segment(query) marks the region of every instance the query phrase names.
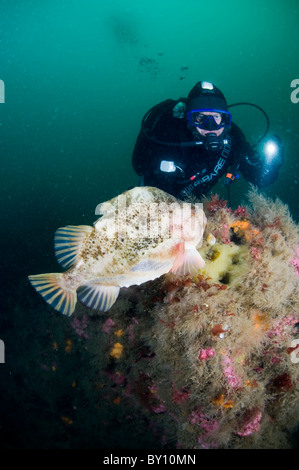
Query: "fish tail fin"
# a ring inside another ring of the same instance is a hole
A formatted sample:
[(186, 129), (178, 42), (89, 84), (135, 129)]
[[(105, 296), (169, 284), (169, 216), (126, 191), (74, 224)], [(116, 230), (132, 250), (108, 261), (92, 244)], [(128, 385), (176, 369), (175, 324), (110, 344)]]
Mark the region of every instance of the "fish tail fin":
[(30, 275), (28, 278), (32, 285), (38, 293), (42, 295), (45, 300), (55, 309), (65, 315), (69, 316), (73, 313), (77, 301), (77, 297), (76, 290), (68, 288), (64, 285), (64, 277), (63, 273), (48, 273), (50, 274)]

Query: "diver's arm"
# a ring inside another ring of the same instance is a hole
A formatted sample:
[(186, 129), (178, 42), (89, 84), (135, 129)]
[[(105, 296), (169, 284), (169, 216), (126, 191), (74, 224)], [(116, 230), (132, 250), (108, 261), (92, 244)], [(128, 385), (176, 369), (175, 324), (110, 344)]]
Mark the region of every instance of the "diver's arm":
[(167, 100), (157, 105), (148, 112), (143, 119), (141, 129), (136, 142), (132, 158), (132, 166), (136, 173), (141, 177), (140, 182), (144, 185), (155, 186), (171, 194), (175, 194), (179, 192), (181, 188), (178, 184), (184, 176), (184, 171), (180, 162), (182, 158), (180, 146), (180, 141), (181, 134), (178, 129), (182, 126), (181, 119), (173, 115), (173, 108), (177, 101)]
[[(157, 104), (146, 113), (142, 120), (141, 127), (133, 152), (132, 163), (133, 168), (138, 175), (143, 175), (146, 173), (152, 173), (156, 167), (156, 163), (153, 159), (159, 151), (161, 153), (168, 147), (163, 145), (163, 140), (166, 144), (173, 139), (167, 134), (172, 127), (171, 123), (173, 119), (173, 108), (176, 102), (176, 101), (169, 99)], [(161, 152), (159, 142), (161, 140), (163, 149)]]
[(138, 137), (133, 153), (132, 162), (133, 168), (140, 177), (140, 181), (139, 184), (143, 186), (152, 186), (157, 187), (165, 191), (173, 194), (177, 185), (176, 182), (180, 174), (179, 170), (175, 171), (168, 171), (172, 170), (171, 166), (173, 163), (171, 160), (173, 155), (171, 153), (175, 154), (177, 150), (163, 146), (157, 145), (146, 138), (142, 132), (141, 132)]

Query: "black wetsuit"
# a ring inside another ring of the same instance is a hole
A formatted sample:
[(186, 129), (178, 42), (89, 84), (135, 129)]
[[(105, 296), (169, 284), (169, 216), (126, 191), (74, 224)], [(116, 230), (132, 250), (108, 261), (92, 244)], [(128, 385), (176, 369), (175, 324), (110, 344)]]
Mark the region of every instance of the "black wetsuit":
[[(271, 183), (277, 178), (279, 165), (268, 167), (260, 159), (258, 155), (249, 144), (240, 128), (233, 122), (229, 132), (225, 134), (223, 148), (219, 151), (207, 151), (202, 143), (196, 144), (195, 134), (189, 127), (186, 117), (174, 117), (173, 109), (178, 102), (184, 102), (184, 98), (178, 101), (168, 100), (156, 106), (146, 114), (134, 149), (132, 162), (134, 170), (142, 177), (142, 184), (150, 186), (155, 186), (183, 200), (191, 195), (200, 198), (207, 193), (217, 183), (220, 178), (230, 172), (235, 175), (239, 170), (247, 180), (260, 188), (264, 187)], [(173, 162), (176, 169), (172, 172), (161, 171), (160, 166), (162, 160)]]

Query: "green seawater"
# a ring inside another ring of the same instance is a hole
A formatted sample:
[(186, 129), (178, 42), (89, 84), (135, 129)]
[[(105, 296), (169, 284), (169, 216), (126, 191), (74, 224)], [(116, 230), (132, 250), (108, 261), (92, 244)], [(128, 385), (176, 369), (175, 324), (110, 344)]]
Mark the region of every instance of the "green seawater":
[[(36, 341), (35, 316), (41, 306), (56, 319), (56, 313), (46, 306), (26, 280), (28, 274), (60, 271), (54, 255), (53, 238), (56, 228), (69, 224), (92, 224), (96, 218), (94, 212), (97, 205), (138, 184), (138, 178), (131, 167), (131, 156), (143, 115), (153, 105), (168, 98), (185, 97), (198, 80), (210, 80), (223, 91), (229, 104), (246, 101), (259, 105), (269, 114), (271, 132), (279, 135), (285, 148), (285, 163), (276, 182), (264, 190), (266, 195), (279, 198), (288, 205), (294, 220), (299, 220), (298, 192), (299, 184), (299, 105), (291, 101), (291, 81), (299, 78), (299, 5), (297, 0), (212, 0), (138, 0), (83, 1), (73, 0), (0, 0), (0, 78), (5, 86), (5, 103), (0, 103), (1, 261), (2, 314), (0, 321), (0, 338), (6, 341), (6, 365), (0, 364), (0, 373), (5, 370), (1, 388), (7, 399), (1, 405), (7, 410), (2, 428), (3, 447), (36, 447), (60, 447), (54, 439), (57, 416), (50, 413), (44, 415), (40, 427), (36, 418), (43, 406), (29, 408), (41, 393), (31, 381), (29, 363), (34, 367), (33, 357), (42, 353), (41, 345)], [(241, 127), (249, 141), (253, 143), (264, 133), (265, 119), (256, 109), (245, 107), (232, 109), (234, 119)], [(241, 178), (231, 189), (234, 206), (245, 201), (249, 185)], [(70, 434), (65, 447), (79, 447), (79, 439)], [(87, 425), (82, 431), (83, 446), (87, 447), (90, 437)], [(226, 191), (221, 183), (216, 190), (226, 199)], [(16, 406), (20, 419), (10, 418)], [(26, 341), (17, 344), (26, 328)], [(17, 406), (17, 392), (24, 390)], [(26, 361), (28, 371), (25, 378), (23, 365)], [(22, 406), (22, 400), (28, 400), (27, 405)], [(49, 341), (56, 336), (50, 332)], [(60, 316), (55, 324), (59, 328)]]

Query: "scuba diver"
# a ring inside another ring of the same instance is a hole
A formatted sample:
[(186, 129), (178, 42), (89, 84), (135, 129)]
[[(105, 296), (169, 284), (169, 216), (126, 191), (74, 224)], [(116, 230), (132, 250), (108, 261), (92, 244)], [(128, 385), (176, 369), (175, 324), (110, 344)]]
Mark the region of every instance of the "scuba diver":
[[(207, 194), (223, 175), (227, 188), (238, 177), (240, 171), (247, 181), (251, 182), (259, 188), (263, 188), (275, 181), (283, 161), (283, 150), (279, 137), (274, 135), (263, 143), (259, 152), (255, 148), (264, 138), (268, 131), (269, 125), (269, 119), (265, 112), (259, 107), (250, 103), (239, 103), (228, 106), (225, 98), (221, 91), (210, 82), (200, 81), (192, 89), (187, 98), (182, 98), (176, 101), (170, 99), (158, 104), (148, 111), (142, 121), (141, 131), (138, 136), (133, 153), (132, 164), (135, 171), (140, 177), (140, 185), (155, 186), (183, 200), (193, 195), (198, 199)], [(240, 128), (233, 122), (229, 107), (243, 104), (251, 105), (262, 111), (267, 120), (267, 130), (261, 139), (253, 146), (249, 144)]]

